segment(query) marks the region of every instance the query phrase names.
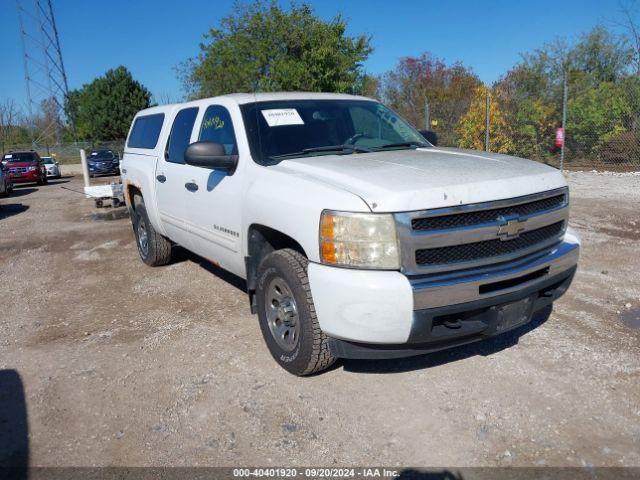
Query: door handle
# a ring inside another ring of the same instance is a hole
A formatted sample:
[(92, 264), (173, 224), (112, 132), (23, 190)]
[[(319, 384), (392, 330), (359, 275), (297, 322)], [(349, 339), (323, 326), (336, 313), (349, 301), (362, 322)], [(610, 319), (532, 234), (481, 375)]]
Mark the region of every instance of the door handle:
[(193, 192), (197, 191), (198, 190), (198, 186), (197, 184), (192, 182), (187, 182), (189, 183), (185, 183), (185, 188), (190, 191)]
[(166, 181), (166, 176), (162, 174), (158, 175), (157, 174), (156, 178), (158, 182), (163, 183)]

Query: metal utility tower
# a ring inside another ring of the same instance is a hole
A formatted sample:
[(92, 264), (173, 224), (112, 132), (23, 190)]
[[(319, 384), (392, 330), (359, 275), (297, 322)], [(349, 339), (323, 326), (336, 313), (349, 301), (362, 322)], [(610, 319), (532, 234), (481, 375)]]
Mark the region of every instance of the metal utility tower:
[(60, 144), (62, 120), (64, 116), (64, 100), (68, 92), (68, 84), (61, 51), (59, 37), (51, 0), (16, 0), (23, 55), (25, 82), (26, 86), (29, 119), (32, 129), (32, 139), (34, 146), (41, 145), (51, 146)]

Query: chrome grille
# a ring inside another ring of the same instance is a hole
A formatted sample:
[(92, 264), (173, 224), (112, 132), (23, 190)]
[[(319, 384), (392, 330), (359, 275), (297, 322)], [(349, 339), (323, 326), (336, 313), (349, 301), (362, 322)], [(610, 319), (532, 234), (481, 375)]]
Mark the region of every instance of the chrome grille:
[(402, 271), (409, 275), (416, 275), (463, 270), (512, 261), (557, 245), (565, 231), (568, 219), (568, 189), (563, 188), (536, 194), (498, 201), (395, 214), (396, 224), (400, 246)]
[(566, 200), (566, 195), (563, 194), (531, 202), (494, 209), (424, 218), (417, 218), (412, 220), (412, 228), (419, 231), (466, 227), (486, 223), (497, 221), (500, 217), (517, 216), (527, 216), (551, 210), (562, 207)]
[(561, 221), (548, 226), (526, 232), (512, 240), (505, 241), (498, 239), (437, 248), (416, 250), (416, 265), (447, 265), (462, 262), (467, 262), (510, 254), (523, 250), (557, 237), (564, 229), (564, 222)]

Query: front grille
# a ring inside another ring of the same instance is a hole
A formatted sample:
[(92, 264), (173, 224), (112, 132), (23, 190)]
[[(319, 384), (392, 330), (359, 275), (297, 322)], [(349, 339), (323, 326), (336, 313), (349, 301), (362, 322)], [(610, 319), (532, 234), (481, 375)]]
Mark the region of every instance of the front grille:
[(523, 233), (515, 239), (503, 241), (498, 238), (479, 242), (443, 247), (416, 250), (415, 257), (416, 264), (424, 266), (446, 265), (464, 262), (469, 262), (516, 253), (547, 241), (562, 234), (564, 226), (564, 220), (550, 225)]
[(566, 196), (564, 193), (559, 195), (538, 200), (531, 202), (494, 209), (445, 215), (432, 217), (413, 219), (411, 223), (412, 229), (419, 231), (439, 230), (453, 228), (459, 228), (494, 222), (500, 218), (514, 215), (521, 216), (527, 216), (555, 209), (562, 206), (566, 201)]
[(9, 169), (10, 173), (24, 173), (28, 171), (28, 168), (26, 167), (14, 167)]

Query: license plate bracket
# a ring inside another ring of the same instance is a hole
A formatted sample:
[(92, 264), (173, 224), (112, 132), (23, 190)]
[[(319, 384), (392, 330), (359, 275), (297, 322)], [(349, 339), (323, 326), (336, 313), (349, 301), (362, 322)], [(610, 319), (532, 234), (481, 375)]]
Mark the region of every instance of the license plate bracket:
[(526, 297), (526, 298), (513, 302), (501, 305), (496, 307), (497, 313), (497, 319), (496, 332), (501, 333), (516, 328), (525, 324), (531, 320), (534, 301), (533, 297)]

